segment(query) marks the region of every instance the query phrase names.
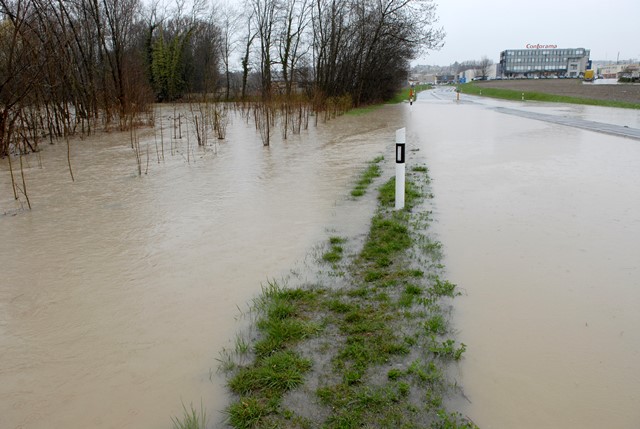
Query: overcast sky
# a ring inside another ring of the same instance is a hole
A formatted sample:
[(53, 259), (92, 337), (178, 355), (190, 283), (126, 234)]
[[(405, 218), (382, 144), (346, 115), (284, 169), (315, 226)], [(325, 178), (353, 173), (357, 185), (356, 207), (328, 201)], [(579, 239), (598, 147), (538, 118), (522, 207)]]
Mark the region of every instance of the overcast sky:
[(439, 51), (433, 51), (413, 62), (415, 64), (448, 65), (456, 61), (477, 60), (485, 56), (497, 63), (500, 51), (507, 49), (525, 49), (526, 44), (547, 44), (556, 45), (560, 48), (575, 48), (582, 47), (591, 50), (590, 59), (595, 60), (616, 60), (619, 52), (620, 60), (634, 58), (640, 61), (640, 0), (619, 0), (613, 1), (597, 0), (535, 0), (531, 1), (461, 0), (434, 0), (438, 6), (439, 24), (446, 31), (445, 46)]
[[(635, 59), (640, 62), (640, 0), (532, 0), (528, 1), (490, 0), (432, 0), (437, 6), (437, 13), (440, 19), (436, 26), (444, 28), (446, 34), (444, 47), (439, 51), (434, 51), (413, 61), (412, 64), (448, 65), (456, 61), (478, 60), (485, 56), (497, 63), (501, 51), (507, 49), (525, 49), (527, 44), (539, 44), (556, 45), (560, 48), (583, 48), (591, 50), (590, 59), (595, 60), (616, 60), (619, 52), (620, 60)], [(239, 5), (244, 0), (215, 0), (216, 4), (224, 3)], [(142, 0), (146, 5), (152, 0)], [(176, 0), (164, 0), (170, 4)]]

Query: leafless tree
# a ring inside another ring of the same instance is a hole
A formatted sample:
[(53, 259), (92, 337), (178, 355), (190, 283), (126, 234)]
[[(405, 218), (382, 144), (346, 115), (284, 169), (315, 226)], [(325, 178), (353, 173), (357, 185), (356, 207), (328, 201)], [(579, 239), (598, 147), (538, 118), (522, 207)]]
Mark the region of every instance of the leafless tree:
[(264, 101), (269, 101), (272, 93), (272, 73), (271, 69), (274, 63), (273, 56), (274, 52), (275, 40), (274, 34), (277, 16), (276, 11), (277, 4), (275, 0), (251, 0), (253, 11), (254, 24), (256, 28), (259, 45), (259, 57), (261, 81), (261, 96)]
[(493, 61), (485, 56), (484, 55), (478, 63), (477, 62), (476, 71), (476, 77), (481, 77), (482, 79), (486, 79), (489, 75), (491, 68), (493, 64)]
[(230, 100), (231, 78), (231, 57), (239, 41), (236, 37), (241, 20), (240, 14), (238, 9), (227, 2), (220, 7), (219, 14), (220, 40), (221, 61), (224, 67), (225, 96), (225, 100)]
[(251, 10), (251, 5), (247, 4), (245, 8), (248, 13), (245, 19), (245, 26), (246, 30), (243, 40), (243, 56), (241, 61), (242, 65), (242, 73), (241, 96), (243, 102), (246, 98), (247, 92), (247, 87), (250, 68), (250, 57), (252, 45), (257, 35), (257, 33), (253, 26), (253, 13), (247, 11)]
[(308, 52), (309, 47), (304, 45), (305, 30), (310, 23), (311, 2), (308, 0), (286, 0), (281, 4), (280, 33), (278, 40), (278, 51), (286, 97), (290, 97), (292, 90), (292, 85), (295, 79), (297, 68), (302, 56)]
[(316, 87), (327, 96), (351, 95), (355, 104), (389, 98), (406, 78), (409, 61), (426, 49), (435, 49), (441, 46), (444, 32), (432, 26), (436, 22), (435, 5), (431, 0), (378, 0), (373, 2), (365, 0), (315, 0), (313, 7), (313, 44), (316, 73)]

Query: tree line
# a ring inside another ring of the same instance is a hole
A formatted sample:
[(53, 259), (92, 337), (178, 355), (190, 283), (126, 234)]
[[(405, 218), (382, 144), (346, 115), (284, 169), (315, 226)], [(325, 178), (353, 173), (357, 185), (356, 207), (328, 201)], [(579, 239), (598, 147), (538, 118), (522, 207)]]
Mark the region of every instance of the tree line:
[(268, 101), (275, 97), (305, 97), (310, 100), (347, 97), (356, 105), (389, 99), (406, 79), (410, 60), (427, 50), (441, 46), (444, 33), (435, 27), (435, 5), (432, 0), (245, 0), (234, 5), (211, 3), (207, 0), (175, 0), (171, 2), (131, 0), (0, 0), (0, 158), (12, 153), (36, 151), (41, 139), (52, 140), (111, 127), (124, 130), (145, 121), (153, 122), (152, 102), (177, 101), (195, 95), (216, 100), (244, 99)]

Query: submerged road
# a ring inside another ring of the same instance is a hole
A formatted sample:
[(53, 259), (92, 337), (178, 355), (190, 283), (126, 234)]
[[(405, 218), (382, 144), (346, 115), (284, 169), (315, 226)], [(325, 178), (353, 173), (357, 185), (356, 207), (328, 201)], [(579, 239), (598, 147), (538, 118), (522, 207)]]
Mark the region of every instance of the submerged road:
[(512, 108), (502, 107), (496, 107), (495, 110), (502, 113), (559, 124), (607, 134), (640, 140), (640, 129), (633, 128), (612, 124), (603, 123), (594, 121), (584, 120), (572, 117), (563, 117), (554, 115), (525, 111)]
[(458, 339), (468, 345), (457, 379), (469, 400), (459, 406), (482, 429), (589, 429), (637, 427), (640, 416), (640, 312), (640, 195), (640, 143), (638, 139), (640, 112), (632, 110), (531, 102), (509, 102), (462, 95), (458, 103), (451, 87), (422, 93), (412, 107), (407, 106), (407, 144), (429, 166), (433, 190), (434, 229), (443, 245), (449, 278), (465, 292), (454, 304), (454, 324), (459, 332)]
[[(547, 105), (550, 103), (525, 102), (519, 103), (515, 103), (503, 102), (511, 106), (492, 106), (497, 112), (512, 115), (578, 128), (607, 134), (640, 140), (640, 128), (636, 128), (628, 125), (622, 125), (583, 119), (575, 115), (562, 115), (543, 113), (526, 110), (523, 106), (534, 104), (535, 105)], [(432, 98), (440, 100), (456, 100), (456, 94), (453, 87), (446, 87), (442, 88), (438, 88), (427, 95), (423, 96), (427, 99)], [(462, 94), (460, 102), (465, 103), (476, 103), (489, 106), (491, 102), (495, 103), (500, 101)], [(614, 109), (627, 113), (633, 113), (633, 110), (619, 109)]]

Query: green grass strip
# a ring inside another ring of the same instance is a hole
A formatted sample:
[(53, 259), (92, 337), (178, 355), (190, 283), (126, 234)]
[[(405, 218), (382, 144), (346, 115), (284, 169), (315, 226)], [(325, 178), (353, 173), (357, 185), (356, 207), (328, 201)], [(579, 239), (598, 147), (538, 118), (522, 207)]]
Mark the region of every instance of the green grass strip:
[(237, 341), (234, 365), (223, 360), (223, 366), (229, 371), (228, 386), (235, 398), (226, 410), (230, 426), (240, 429), (275, 428), (324, 429), (361, 428), (477, 428), (472, 422), (446, 407), (443, 398), (455, 391), (446, 374), (447, 365), (462, 358), (467, 346), (455, 342), (449, 324), (447, 307), (441, 301), (458, 295), (455, 285), (440, 278), (441, 245), (423, 234), (429, 222), (429, 213), (418, 209), (423, 201), (431, 196), (424, 188), (429, 182), (426, 167), (410, 171), (406, 189), (406, 209), (396, 211), (393, 207), (395, 187), (394, 177), (380, 187), (378, 210), (372, 220), (367, 237), (360, 251), (348, 257), (342, 254), (347, 238), (335, 236), (329, 238), (329, 250), (319, 257), (321, 265), (329, 261), (331, 273), (337, 272), (336, 262), (340, 261), (344, 276), (327, 276), (331, 284), (287, 288), (270, 281), (255, 301), (251, 313), (256, 331), (251, 342)]
[(583, 98), (550, 94), (539, 92), (530, 92), (499, 88), (492, 88), (486, 87), (472, 83), (460, 84), (459, 87), (460, 91), (466, 94), (487, 96), (493, 98), (517, 101), (521, 101), (524, 93), (524, 100), (529, 100), (545, 102), (563, 103), (609, 107), (636, 109), (640, 109), (640, 104), (620, 101), (612, 101)]
[[(409, 87), (405, 87), (395, 95), (392, 99), (388, 101), (388, 104), (396, 104), (410, 100), (409, 99), (409, 95), (411, 88)], [(416, 94), (423, 91), (427, 90), (432, 89), (432, 85), (428, 84), (422, 85), (417, 85), (413, 88)]]
[(351, 192), (351, 196), (356, 197), (356, 198), (364, 195), (369, 186), (373, 183), (374, 179), (381, 175), (381, 169), (379, 164), (384, 160), (384, 156), (378, 156), (369, 163), (367, 168), (363, 172), (356, 183), (355, 187)]

